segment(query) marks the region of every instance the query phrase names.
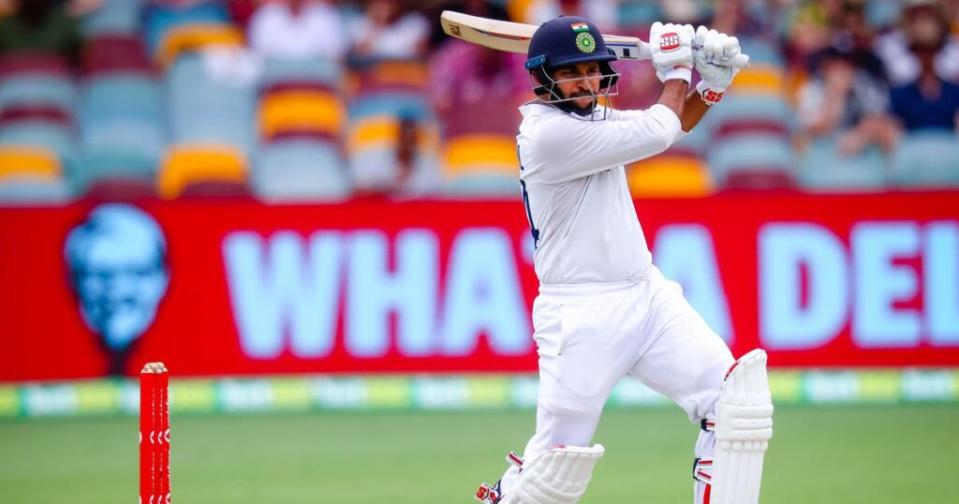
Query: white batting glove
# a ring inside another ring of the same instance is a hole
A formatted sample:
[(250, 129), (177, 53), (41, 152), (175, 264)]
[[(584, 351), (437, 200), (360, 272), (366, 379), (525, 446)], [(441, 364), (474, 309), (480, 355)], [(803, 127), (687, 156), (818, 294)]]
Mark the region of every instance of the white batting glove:
[(695, 67), (701, 78), (696, 88), (705, 103), (711, 105), (720, 101), (739, 69), (728, 65), (732, 58), (741, 52), (740, 44), (736, 37), (712, 30), (704, 26), (699, 26), (695, 34), (695, 45), (699, 48), (694, 55)]
[(656, 70), (657, 76), (661, 82), (674, 79), (680, 79), (690, 83), (694, 63), (692, 51), (692, 45), (695, 34), (692, 25), (684, 25), (656, 22), (651, 26), (649, 38), (653, 64)]

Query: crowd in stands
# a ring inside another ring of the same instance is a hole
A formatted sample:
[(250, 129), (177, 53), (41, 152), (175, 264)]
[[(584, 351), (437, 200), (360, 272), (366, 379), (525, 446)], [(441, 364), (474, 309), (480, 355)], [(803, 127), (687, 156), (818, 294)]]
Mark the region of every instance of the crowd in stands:
[[(521, 55), (497, 52), (444, 37), (438, 21), (443, 9), (535, 24), (563, 12), (588, 17), (606, 31), (645, 37), (653, 20), (703, 24), (737, 35), (753, 62), (694, 133), (663, 154), (630, 166), (630, 186), (636, 196), (698, 196), (724, 190), (864, 191), (959, 186), (959, 0), (444, 0), (0, 0), (0, 204), (61, 202), (87, 196), (113, 198), (205, 196), (253, 196), (265, 201), (336, 201), (356, 197), (416, 198), (479, 195), (517, 196), (517, 169), (514, 136), (520, 118), (516, 107), (533, 97)], [(624, 75), (612, 105), (621, 108), (647, 107), (656, 99), (660, 86), (649, 63), (621, 62), (615, 68)]]

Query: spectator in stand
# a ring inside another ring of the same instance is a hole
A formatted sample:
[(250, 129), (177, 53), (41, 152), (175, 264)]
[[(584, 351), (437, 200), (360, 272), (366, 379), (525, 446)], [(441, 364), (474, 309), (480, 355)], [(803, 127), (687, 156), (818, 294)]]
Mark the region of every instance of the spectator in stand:
[(528, 73), (523, 70), (524, 58), (520, 55), (493, 50), (456, 40), (449, 43), (434, 54), (431, 64), (431, 98), (440, 110), (452, 103), (461, 102), (473, 102), (491, 100), (517, 101), (516, 106), (526, 99), (529, 89)]
[(336, 8), (326, 1), (312, 0), (265, 0), (252, 16), (249, 23), (249, 46), (254, 53), (265, 58), (296, 59), (322, 58), (336, 60), (342, 59), (349, 48), (349, 38), (343, 20)]
[[(523, 66), (525, 56), (490, 49), (456, 39), (449, 38), (431, 57), (431, 99), (441, 115), (455, 104), (483, 102), (514, 102), (516, 106), (526, 99), (529, 89), (529, 77)], [(483, 0), (469, 0), (461, 6), (463, 12), (489, 18), (490, 14)]]
[(353, 36), (353, 55), (361, 59), (419, 59), (425, 57), (431, 30), (430, 21), (422, 14), (405, 5), (406, 2), (398, 0), (369, 0), (363, 17), (350, 28), (350, 32)]
[(873, 54), (872, 49), (875, 42), (875, 34), (873, 29), (867, 21), (865, 0), (843, 0), (835, 20), (836, 24), (836, 30), (832, 38), (832, 43), (838, 46), (847, 48), (853, 56), (858, 66), (879, 79), (886, 80), (884, 66), (881, 60)]
[(805, 76), (807, 64), (814, 54), (818, 53), (829, 47), (833, 31), (830, 25), (829, 13), (822, 2), (811, 2), (807, 1), (796, 7), (790, 16), (788, 39), (786, 43), (787, 62), (791, 71)]
[[(562, 14), (569, 16), (579, 16), (589, 19), (599, 27), (601, 31), (613, 31), (617, 26), (618, 0), (531, 0), (524, 13), (527, 18), (524, 22), (529, 22), (537, 25)], [(670, 0), (670, 3), (678, 3), (677, 0)]]
[(903, 129), (909, 132), (925, 129), (935, 129), (956, 131), (959, 127), (959, 85), (943, 79), (938, 69), (937, 61), (949, 36), (944, 22), (929, 22), (908, 32), (910, 52), (919, 64), (919, 75), (917, 79), (906, 85), (893, 88), (891, 92), (891, 111)]
[(83, 14), (98, 7), (101, 0), (75, 0), (71, 2), (57, 2), (49, 0), (0, 0), (0, 55), (17, 52), (30, 52), (54, 54), (61, 56), (73, 66), (79, 63), (82, 44), (78, 17)]
[(901, 28), (879, 38), (875, 45), (876, 52), (885, 64), (891, 84), (895, 86), (907, 84), (916, 81), (920, 76), (922, 64), (911, 46), (921, 38), (936, 39), (939, 48), (933, 56), (933, 69), (940, 79), (959, 84), (959, 35), (950, 34), (950, 22), (942, 2), (935, 0), (905, 0), (901, 24)]
[(891, 149), (895, 140), (893, 128), (886, 113), (888, 105), (888, 92), (885, 82), (871, 69), (875, 64), (868, 52), (833, 45), (815, 57), (813, 74), (800, 91), (798, 113), (802, 132), (807, 140), (824, 137), (836, 136), (841, 154), (855, 155), (871, 144), (877, 145), (887, 152)]

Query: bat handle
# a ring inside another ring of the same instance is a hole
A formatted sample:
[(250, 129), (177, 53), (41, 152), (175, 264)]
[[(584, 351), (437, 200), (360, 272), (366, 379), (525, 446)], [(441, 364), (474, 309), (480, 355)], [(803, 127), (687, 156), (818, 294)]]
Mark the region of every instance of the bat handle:
[[(732, 58), (729, 63), (733, 68), (744, 68), (750, 65), (750, 59), (748, 55), (740, 53)], [(638, 57), (634, 58), (643, 60), (652, 58), (650, 47), (647, 42), (641, 41), (638, 45)], [(693, 48), (694, 52), (702, 47), (694, 46)]]

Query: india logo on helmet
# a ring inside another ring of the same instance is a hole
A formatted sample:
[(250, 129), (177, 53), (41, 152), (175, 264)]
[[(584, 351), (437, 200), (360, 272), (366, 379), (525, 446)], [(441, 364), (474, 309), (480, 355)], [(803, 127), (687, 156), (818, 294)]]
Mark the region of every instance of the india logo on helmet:
[(589, 54), (595, 51), (596, 47), (595, 40), (591, 33), (587, 32), (582, 32), (577, 35), (575, 42), (577, 47), (580, 51), (584, 53)]

